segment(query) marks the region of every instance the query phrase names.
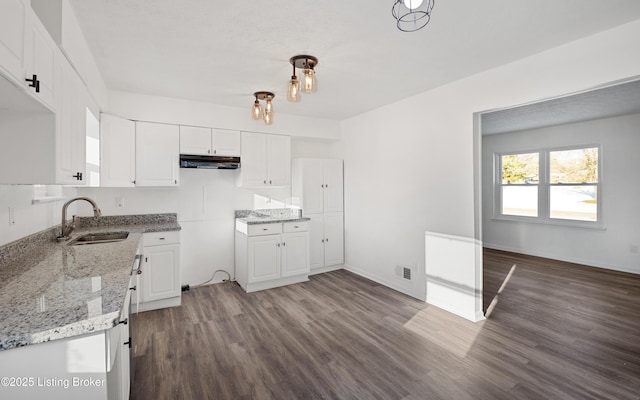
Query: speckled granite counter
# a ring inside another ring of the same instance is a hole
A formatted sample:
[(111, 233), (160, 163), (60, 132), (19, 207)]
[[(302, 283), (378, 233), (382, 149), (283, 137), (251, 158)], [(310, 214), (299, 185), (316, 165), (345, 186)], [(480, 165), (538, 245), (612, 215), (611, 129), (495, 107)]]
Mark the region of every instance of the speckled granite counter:
[(132, 268), (142, 233), (181, 230), (175, 214), (152, 214), (154, 215), (78, 218), (72, 239), (86, 232), (130, 231), (127, 240), (119, 242), (72, 246), (54, 241), (59, 226), (0, 247), (0, 350), (4, 350), (83, 334), (108, 329), (115, 326), (127, 292)]
[(311, 219), (302, 216), (302, 210), (296, 209), (285, 208), (283, 209), (269, 209), (247, 210), (236, 210), (235, 214), (237, 221), (243, 222), (248, 225), (257, 224), (261, 224), (276, 223), (294, 221), (307, 221)]

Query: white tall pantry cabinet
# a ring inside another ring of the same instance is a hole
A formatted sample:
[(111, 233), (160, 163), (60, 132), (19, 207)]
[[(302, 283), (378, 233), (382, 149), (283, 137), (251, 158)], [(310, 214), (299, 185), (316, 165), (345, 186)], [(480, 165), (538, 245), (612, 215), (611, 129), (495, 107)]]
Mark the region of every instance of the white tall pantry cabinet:
[(310, 218), (310, 267), (312, 272), (319, 272), (344, 263), (343, 181), (343, 160), (334, 159), (299, 158), (293, 160), (292, 177), (292, 205), (302, 208), (303, 216)]

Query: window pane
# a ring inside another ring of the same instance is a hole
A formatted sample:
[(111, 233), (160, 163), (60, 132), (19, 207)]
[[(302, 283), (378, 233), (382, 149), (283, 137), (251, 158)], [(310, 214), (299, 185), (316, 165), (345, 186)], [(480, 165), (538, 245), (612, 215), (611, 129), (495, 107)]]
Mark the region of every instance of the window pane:
[(530, 216), (536, 217), (538, 214), (538, 186), (502, 186), (502, 208), (501, 212), (503, 215)]
[(501, 180), (503, 184), (516, 183), (538, 183), (539, 165), (539, 153), (527, 153), (525, 154), (502, 155), (501, 160)]
[(568, 219), (586, 221), (597, 221), (597, 186), (593, 185), (569, 186), (561, 185), (563, 186), (550, 186), (550, 217), (560, 219)]
[(598, 183), (598, 148), (584, 148), (579, 149), (560, 151), (550, 151), (550, 183)]

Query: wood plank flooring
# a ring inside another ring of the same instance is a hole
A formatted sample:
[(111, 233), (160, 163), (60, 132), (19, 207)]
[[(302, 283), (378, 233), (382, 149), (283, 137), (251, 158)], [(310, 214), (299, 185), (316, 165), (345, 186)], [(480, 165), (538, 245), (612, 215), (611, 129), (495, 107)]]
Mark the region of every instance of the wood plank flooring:
[(485, 310), (491, 310), (487, 320), (475, 324), (343, 270), (312, 276), (310, 282), (249, 294), (234, 283), (220, 284), (185, 291), (181, 307), (141, 313), (135, 326), (136, 364), (132, 400), (161, 399), (403, 399), (640, 399), (640, 280), (639, 276), (485, 249)]

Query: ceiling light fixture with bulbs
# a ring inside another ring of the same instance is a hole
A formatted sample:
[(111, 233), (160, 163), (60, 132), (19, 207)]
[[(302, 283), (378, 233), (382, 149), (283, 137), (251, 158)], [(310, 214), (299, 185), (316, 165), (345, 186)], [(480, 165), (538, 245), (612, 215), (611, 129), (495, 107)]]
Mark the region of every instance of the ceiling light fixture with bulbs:
[[(252, 116), (254, 120), (263, 119), (266, 125), (270, 125), (273, 121), (273, 106), (272, 101), (276, 94), (266, 91), (259, 91), (254, 93), (255, 99), (254, 104), (252, 108)], [(261, 106), (260, 99), (265, 101), (264, 111)]]
[[(297, 55), (290, 58), (289, 60), (293, 67), (293, 74), (288, 82), (287, 91), (287, 100), (293, 102), (298, 102), (301, 100), (300, 93), (312, 93), (317, 91), (317, 81), (315, 67), (318, 63), (318, 58), (308, 55)], [(296, 69), (303, 69), (303, 76), (301, 81), (296, 75)]]
[(396, 0), (392, 8), (392, 15), (396, 20), (398, 29), (405, 32), (413, 32), (422, 28), (428, 24), (430, 20), (432, 10), (434, 6), (434, 0)]

